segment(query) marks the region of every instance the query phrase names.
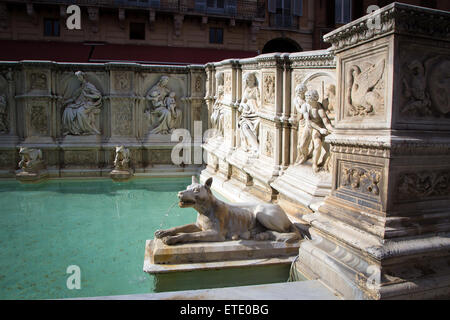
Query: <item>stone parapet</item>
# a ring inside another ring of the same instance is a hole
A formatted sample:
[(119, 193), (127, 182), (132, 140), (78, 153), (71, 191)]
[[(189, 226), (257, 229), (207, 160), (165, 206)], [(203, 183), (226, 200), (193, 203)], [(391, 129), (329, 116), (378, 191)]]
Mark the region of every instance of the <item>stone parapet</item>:
[[(194, 137), (194, 121), (202, 121), (205, 130), (207, 126), (207, 109), (204, 102), (206, 77), (204, 67), (199, 65), (179, 66), (168, 66), (146, 65), (134, 63), (59, 63), (48, 61), (19, 61), (17, 62), (0, 62), (0, 94), (1, 98), (0, 149), (0, 176), (5, 177), (13, 177), (18, 165), (18, 147), (35, 147), (42, 150), (44, 160), (52, 177), (75, 176), (102, 176), (113, 168), (114, 150), (115, 146), (124, 145), (130, 149), (134, 164), (138, 172), (144, 173), (157, 165), (172, 165), (171, 150), (178, 141), (172, 141), (171, 134), (175, 129), (187, 129), (190, 135)], [(165, 89), (159, 89), (158, 84), (166, 76), (168, 81), (162, 85)], [(184, 161), (183, 166), (195, 163), (192, 152), (192, 161)], [(161, 92), (160, 96), (154, 92)]]

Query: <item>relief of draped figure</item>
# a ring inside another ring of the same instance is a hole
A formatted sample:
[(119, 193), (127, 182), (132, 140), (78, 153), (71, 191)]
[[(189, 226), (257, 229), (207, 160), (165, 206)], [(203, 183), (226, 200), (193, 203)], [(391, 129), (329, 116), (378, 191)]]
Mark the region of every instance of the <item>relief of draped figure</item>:
[(156, 85), (151, 88), (146, 98), (149, 104), (145, 111), (146, 116), (150, 123), (150, 134), (170, 134), (173, 130), (181, 127), (182, 116), (182, 112), (177, 105), (175, 92), (171, 91), (168, 87), (169, 78), (166, 76), (162, 76)]
[(261, 103), (260, 94), (258, 86), (258, 81), (254, 73), (249, 73), (244, 77), (245, 89), (243, 93), (243, 97), (238, 109), (240, 113), (239, 123), (239, 127), (241, 131), (241, 146), (244, 150), (249, 152), (253, 155), (257, 155), (259, 151), (259, 144), (258, 135), (260, 120), (257, 114), (257, 112)]
[(91, 83), (87, 81), (84, 73), (78, 70), (75, 74), (82, 85), (72, 94), (72, 97), (65, 101), (64, 104), (65, 108), (63, 114), (63, 135), (89, 135), (100, 134), (100, 133), (95, 124), (95, 115), (99, 114), (102, 104), (102, 95), (98, 89)]

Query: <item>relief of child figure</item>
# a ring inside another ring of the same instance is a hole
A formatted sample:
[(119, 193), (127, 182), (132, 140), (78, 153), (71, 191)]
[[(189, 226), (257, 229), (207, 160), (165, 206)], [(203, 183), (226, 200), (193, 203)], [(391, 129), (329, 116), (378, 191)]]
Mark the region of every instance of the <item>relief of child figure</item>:
[(172, 117), (176, 117), (176, 102), (175, 98), (176, 96), (175, 92), (172, 91), (166, 98), (165, 100), (165, 104), (167, 108), (170, 112)]

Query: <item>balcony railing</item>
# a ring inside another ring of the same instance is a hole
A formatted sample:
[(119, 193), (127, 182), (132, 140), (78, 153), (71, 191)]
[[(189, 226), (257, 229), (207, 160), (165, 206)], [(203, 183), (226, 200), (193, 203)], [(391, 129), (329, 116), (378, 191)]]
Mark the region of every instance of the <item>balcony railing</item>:
[(82, 6), (95, 6), (112, 8), (149, 9), (154, 9), (157, 11), (174, 12), (186, 14), (227, 17), (241, 19), (247, 19), (264, 18), (265, 12), (265, 1), (257, 0), (221, 0), (217, 1), (209, 0), (6, 0), (7, 2), (14, 3), (52, 4), (60, 4), (67, 5), (76, 4)]
[(298, 19), (296, 16), (289, 14), (285, 14), (278, 13), (274, 14), (270, 14), (270, 27), (274, 28), (289, 29), (298, 29)]

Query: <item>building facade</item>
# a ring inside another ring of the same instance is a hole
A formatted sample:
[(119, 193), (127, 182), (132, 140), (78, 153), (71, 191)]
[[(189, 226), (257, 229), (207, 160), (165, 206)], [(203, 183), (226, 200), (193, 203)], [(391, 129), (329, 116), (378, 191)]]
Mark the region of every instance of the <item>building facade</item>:
[[(0, 0), (0, 40), (1, 44), (0, 60), (21, 60), (32, 59), (83, 62), (130, 61), (146, 63), (174, 63), (178, 64), (203, 63), (229, 58), (243, 58), (270, 52), (294, 52), (321, 49), (329, 46), (321, 40), (324, 34), (365, 14), (370, 5), (384, 6), (392, 1), (363, 0), (202, 0), (71, 0)], [(80, 29), (68, 30), (66, 23), (73, 13), (67, 13), (67, 8), (74, 3), (81, 8)], [(449, 1), (423, 1), (417, 0), (405, 2), (449, 11)]]

